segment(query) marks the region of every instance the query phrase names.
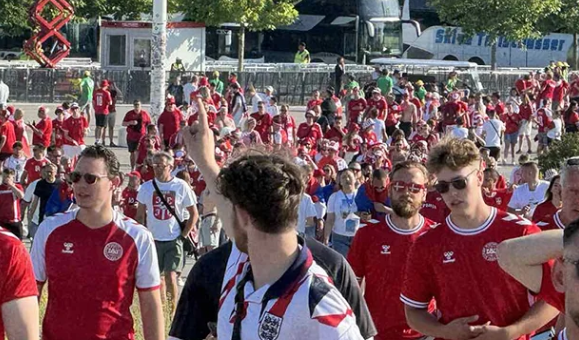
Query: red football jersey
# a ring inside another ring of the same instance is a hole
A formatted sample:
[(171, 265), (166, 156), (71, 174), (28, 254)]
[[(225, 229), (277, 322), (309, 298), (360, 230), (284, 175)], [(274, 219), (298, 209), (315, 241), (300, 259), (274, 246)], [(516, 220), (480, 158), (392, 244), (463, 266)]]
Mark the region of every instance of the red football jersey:
[(301, 140), (307, 138), (311, 138), (313, 142), (312, 146), (316, 145), (317, 141), (323, 137), (322, 130), (320, 125), (314, 122), (311, 126), (304, 122), (299, 125), (298, 128), (296, 135), (300, 141)]
[[(38, 295), (37, 287), (29, 255), (27, 250), (21, 241), (9, 231), (0, 227), (0, 265), (0, 305), (14, 300)], [(0, 316), (0, 340), (5, 338), (3, 321)]]
[(54, 137), (54, 142), (55, 146), (60, 147), (62, 147), (64, 143), (64, 132), (62, 128), (63, 126), (64, 121), (59, 121), (58, 119), (54, 119), (52, 122)]
[(550, 128), (551, 122), (552, 124), (552, 119), (545, 109), (542, 108), (538, 110), (536, 114), (537, 120), (538, 126), (539, 124), (538, 132), (542, 133), (546, 133)]
[(127, 217), (135, 219), (137, 212), (137, 199), (138, 189), (136, 190), (126, 187), (122, 193), (123, 205), (122, 203), (123, 214)]
[(163, 128), (160, 131), (164, 139), (168, 140), (172, 135), (179, 131), (180, 127), (180, 123), (183, 118), (179, 109), (175, 109), (172, 111), (163, 111), (158, 120), (157, 124)]
[[(458, 318), (475, 315), (479, 316), (476, 324), (482, 325), (488, 322), (499, 327), (510, 325), (519, 320), (530, 308), (527, 289), (512, 277), (501, 269), (497, 260), (497, 247), (502, 241), (540, 232), (539, 228), (529, 221), (516, 215), (491, 208), (491, 214), (482, 225), (474, 229), (461, 229), (452, 222), (452, 215), (448, 216), (443, 224), (416, 240), (409, 253), (401, 299), (407, 305), (416, 308), (427, 308), (433, 296), (441, 315), (439, 322), (446, 324)], [(527, 335), (519, 339), (528, 339)]]
[(540, 99), (553, 99), (554, 91), (555, 91), (556, 83), (553, 79), (548, 79), (543, 82), (543, 87), (542, 91), (540, 95)]
[(565, 312), (565, 294), (558, 292), (554, 286), (552, 278), (552, 271), (554, 263), (554, 260), (552, 260), (547, 262), (542, 265), (542, 278), (540, 292), (536, 295), (536, 299), (543, 300), (554, 307), (558, 310), (563, 313)]
[(384, 120), (385, 119), (387, 114), (388, 104), (384, 98), (385, 97), (380, 97), (380, 99), (376, 100), (372, 99), (374, 98), (369, 98), (367, 102), (367, 106), (370, 108), (377, 108), (378, 112), (378, 119)]
[(309, 100), (307, 104), (307, 108), (308, 110), (312, 110), (315, 106), (320, 106), (323, 101), (323, 99), (315, 99), (317, 100), (311, 99), (313, 100)]
[(31, 183), (36, 180), (41, 178), (42, 168), (42, 167), (48, 163), (49, 163), (48, 159), (44, 158), (40, 160), (38, 160), (33, 157), (33, 158), (28, 159), (25, 164), (24, 169), (27, 173), (26, 184), (27, 185)]
[(498, 189), (494, 191), (489, 195), (483, 192), (483, 198), (485, 203), (490, 206), (496, 208), (500, 210), (507, 211), (508, 207), (508, 204), (510, 200), (512, 195), (512, 191), (508, 191), (507, 189)]
[[(17, 222), (21, 220), (21, 214), (20, 199), (16, 197), (13, 193), (12, 189), (5, 184), (0, 184), (0, 222)], [(19, 190), (24, 191), (21, 185), (17, 183), (13, 185), (15, 185)]]
[(521, 121), (521, 117), (517, 114), (504, 114), (502, 117), (503, 122), (505, 122), (505, 132), (506, 134), (510, 134), (518, 132), (519, 128), (519, 122)]
[(37, 123), (35, 127), (43, 133), (42, 137), (41, 137), (34, 133), (33, 136), (33, 145), (42, 145), (46, 147), (50, 146), (53, 128), (51, 119), (47, 117), (47, 118), (41, 120)]
[(367, 102), (364, 98), (360, 98), (358, 99), (351, 99), (348, 103), (348, 122), (353, 123), (351, 122), (358, 123), (359, 118), (364, 112), (368, 106)]
[(449, 215), (450, 211), (443, 199), (441, 195), (436, 191), (429, 191), (419, 213), (428, 219), (438, 223), (442, 223), (446, 218)]
[(16, 137), (15, 133), (14, 126), (10, 121), (7, 121), (0, 125), (0, 136), (6, 136), (6, 140), (4, 144), (0, 150), (0, 153), (11, 154), (13, 151), (13, 145), (16, 141)]
[(36, 280), (42, 283), (48, 281), (48, 301), (42, 329), (42, 338), (46, 340), (57, 340), (98, 339), (125, 340), (134, 338), (133, 320), (130, 310), (135, 289), (142, 291), (158, 289), (160, 285), (160, 277), (157, 256), (152, 234), (144, 227), (118, 213), (114, 213), (113, 220), (107, 225), (97, 229), (89, 228), (76, 219), (77, 210), (58, 215), (44, 221), (40, 226), (34, 240), (31, 254)]
[(126, 128), (127, 136), (127, 141), (138, 142), (141, 137), (145, 135), (146, 133), (147, 126), (151, 124), (151, 120), (150, 116), (146, 111), (142, 110), (138, 113), (133, 110), (129, 110), (126, 114), (123, 120), (123, 122), (137, 121), (138, 123), (135, 129), (135, 125), (129, 126)]
[(541, 221), (546, 220), (550, 220), (555, 213), (560, 209), (553, 205), (552, 201), (544, 201), (536, 206), (531, 219), (533, 223), (537, 224), (541, 228), (542, 226)]
[(106, 115), (109, 113), (109, 109), (113, 101), (110, 92), (107, 90), (101, 89), (97, 89), (99, 90), (94, 91), (93, 98), (93, 102), (95, 114), (102, 114)]
[(365, 299), (379, 334), (373, 337), (377, 340), (419, 339), (423, 336), (412, 329), (407, 325), (404, 309), (404, 305), (400, 300), (400, 296), (408, 251), (417, 238), (439, 224), (426, 219), (421, 216), (419, 225), (410, 230), (399, 229), (394, 224), (388, 214), (385, 219), (376, 224), (370, 223), (364, 227), (359, 229), (355, 236), (347, 256), (348, 261), (359, 280), (366, 278)]
[[(87, 119), (83, 116), (79, 117), (80, 118), (75, 118), (71, 116), (64, 121), (62, 128), (63, 130), (68, 132), (69, 137), (74, 140), (80, 145), (84, 145), (84, 133), (86, 128), (88, 128), (88, 123)], [(74, 145), (73, 143), (66, 139), (64, 142), (65, 145)]]
[(565, 229), (565, 225), (563, 223), (560, 218), (560, 209), (551, 215), (544, 216), (535, 224), (544, 231), (549, 230)]
[(261, 114), (256, 112), (249, 115), (256, 120), (256, 124), (255, 129), (260, 135), (262, 141), (267, 142), (269, 141), (270, 132), (273, 120), (271, 116), (267, 113)]
[[(139, 140), (139, 144), (137, 150), (137, 157), (136, 164), (142, 164), (146, 158), (147, 156), (147, 147), (145, 141), (146, 139), (150, 138), (152, 138), (147, 135), (145, 135)], [(161, 142), (159, 137), (158, 136), (154, 136), (155, 141), (153, 145), (154, 145), (154, 150), (158, 152), (161, 148)]]

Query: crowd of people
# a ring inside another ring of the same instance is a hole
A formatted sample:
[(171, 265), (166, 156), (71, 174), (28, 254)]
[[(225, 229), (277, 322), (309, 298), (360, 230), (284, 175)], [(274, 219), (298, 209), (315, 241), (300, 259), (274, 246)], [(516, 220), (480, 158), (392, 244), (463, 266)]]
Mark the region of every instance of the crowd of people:
[[(562, 168), (541, 172), (533, 157), (532, 138), (538, 142), (537, 153), (543, 153), (564, 134), (579, 131), (579, 77), (568, 73), (565, 64), (552, 63), (547, 69), (518, 79), (509, 95), (474, 93), (458, 87), (458, 74), (453, 71), (441, 86), (409, 81), (406, 74), (377, 69), (374, 81), (362, 87), (355, 78), (346, 74), (332, 87), (313, 92), (299, 126), (288, 105), (278, 103), (275, 88), (243, 88), (233, 73), (225, 83), (215, 71), (210, 78), (195, 74), (183, 84), (177, 75), (171, 81), (163, 112), (154, 121), (137, 100), (123, 118), (130, 158), (130, 170), (122, 174), (116, 154), (104, 144), (106, 128), (114, 125), (114, 97), (105, 79), (96, 90), (89, 74), (84, 74), (80, 103), (62, 103), (51, 118), (47, 107), (38, 108), (38, 122), (24, 123), (24, 111), (9, 105), (0, 107), (0, 158), (2, 169), (0, 196), (0, 300), (2, 308), (1, 337), (5, 328), (8, 339), (38, 339), (38, 306), (36, 300), (47, 283), (48, 301), (42, 329), (43, 339), (133, 339), (134, 329), (130, 309), (135, 289), (138, 293), (145, 339), (164, 339), (164, 322), (172, 322), (169, 339), (524, 339), (555, 327), (561, 339), (579, 339), (579, 321), (576, 314), (577, 248), (579, 181), (579, 158), (566, 159)], [(181, 275), (187, 255), (201, 255), (186, 280)], [(94, 109), (95, 146), (84, 143)], [(509, 177), (500, 174), (499, 165), (517, 163)], [(31, 260), (20, 240), (32, 239)], [(171, 320), (164, 320), (162, 304), (168, 305)]]

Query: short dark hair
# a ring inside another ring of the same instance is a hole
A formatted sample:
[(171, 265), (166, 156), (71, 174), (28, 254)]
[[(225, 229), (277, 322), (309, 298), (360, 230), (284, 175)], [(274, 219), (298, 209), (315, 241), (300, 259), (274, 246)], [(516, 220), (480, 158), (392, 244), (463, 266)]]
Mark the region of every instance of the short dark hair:
[(572, 239), (579, 229), (579, 219), (577, 219), (568, 224), (564, 229), (563, 240), (564, 247), (569, 245), (572, 243)]
[(483, 171), (483, 175), (487, 175), (494, 179), (498, 180), (500, 176), (500, 174), (496, 169), (492, 168), (487, 168)]
[(304, 177), (301, 169), (289, 159), (276, 154), (267, 154), (250, 151), (233, 162), (229, 166), (222, 169), (217, 178), (217, 188), (222, 195), (231, 201), (233, 205), (244, 209), (251, 217), (257, 229), (268, 234), (279, 234), (295, 227), (298, 217), (298, 209), (305, 187)]
[(2, 172), (5, 175), (10, 175), (14, 176), (15, 174), (15, 170), (10, 168), (4, 168)]
[(299, 45), (300, 46), (306, 47), (306, 43), (304, 42), (300, 42)]
[(107, 148), (101, 145), (92, 145), (85, 148), (81, 153), (79, 157), (79, 160), (84, 157), (98, 159), (102, 159), (105, 163), (109, 177), (112, 178), (120, 175), (120, 164), (114, 152)]
[(23, 144), (19, 141), (17, 141), (13, 143), (12, 148), (15, 149), (13, 148), (18, 148), (22, 149), (23, 148)]
[(388, 172), (387, 172), (383, 169), (375, 169), (372, 174), (372, 178), (374, 179), (383, 180), (388, 178)]

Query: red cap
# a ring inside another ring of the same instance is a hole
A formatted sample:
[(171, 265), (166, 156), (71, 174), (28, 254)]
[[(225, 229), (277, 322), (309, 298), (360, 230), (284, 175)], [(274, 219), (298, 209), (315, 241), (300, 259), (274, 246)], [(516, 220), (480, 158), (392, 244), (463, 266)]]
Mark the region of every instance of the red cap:
[(200, 87), (205, 86), (205, 87), (209, 86), (209, 82), (207, 77), (203, 77), (199, 80), (198, 85)]
[(46, 108), (44, 106), (40, 106), (38, 109), (39, 112), (46, 112)]
[(127, 174), (127, 176), (132, 177), (138, 177), (136, 178), (142, 179), (142, 177), (140, 173), (136, 171), (132, 171)]
[(168, 96), (166, 100), (166, 104), (175, 104), (175, 97), (171, 96)]
[(6, 110), (11, 114), (9, 115), (13, 115), (15, 111), (15, 107), (11, 105), (6, 108)]
[(104, 79), (106, 80), (102, 80), (101, 85), (101, 87), (105, 87), (109, 86), (109, 84), (108, 80)]

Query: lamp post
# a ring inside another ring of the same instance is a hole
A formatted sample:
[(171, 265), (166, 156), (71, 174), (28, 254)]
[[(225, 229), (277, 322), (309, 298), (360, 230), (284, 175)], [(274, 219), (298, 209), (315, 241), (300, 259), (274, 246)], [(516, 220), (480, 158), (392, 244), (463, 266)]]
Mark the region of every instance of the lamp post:
[(150, 100), (151, 110), (152, 117), (158, 118), (164, 109), (165, 89), (166, 67), (167, 25), (167, 0), (153, 0), (153, 7), (152, 40), (151, 46), (152, 50), (151, 63), (151, 96)]

